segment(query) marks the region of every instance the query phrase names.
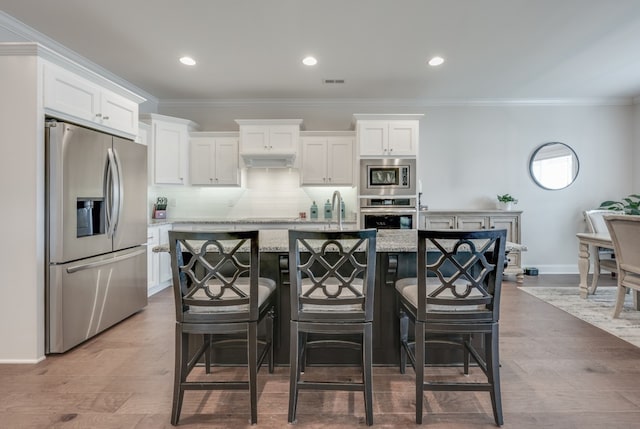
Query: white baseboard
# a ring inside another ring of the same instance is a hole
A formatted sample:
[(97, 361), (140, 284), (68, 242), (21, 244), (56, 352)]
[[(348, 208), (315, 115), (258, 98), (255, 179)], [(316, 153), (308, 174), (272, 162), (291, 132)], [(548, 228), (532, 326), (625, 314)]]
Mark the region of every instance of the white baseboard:
[(46, 359), (45, 355), (40, 357), (35, 359), (0, 359), (0, 365), (3, 364), (36, 364)]
[(148, 289), (148, 297), (150, 297), (155, 294), (166, 288), (171, 286), (171, 281), (166, 281), (168, 282), (161, 283), (152, 287)]

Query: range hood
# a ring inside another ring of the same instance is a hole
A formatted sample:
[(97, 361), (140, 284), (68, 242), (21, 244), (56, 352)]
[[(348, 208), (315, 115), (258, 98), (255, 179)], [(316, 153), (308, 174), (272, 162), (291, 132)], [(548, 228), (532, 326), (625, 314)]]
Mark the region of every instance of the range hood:
[(290, 168), (294, 166), (296, 154), (294, 153), (268, 153), (262, 152), (260, 153), (242, 153), (240, 154), (247, 168)]

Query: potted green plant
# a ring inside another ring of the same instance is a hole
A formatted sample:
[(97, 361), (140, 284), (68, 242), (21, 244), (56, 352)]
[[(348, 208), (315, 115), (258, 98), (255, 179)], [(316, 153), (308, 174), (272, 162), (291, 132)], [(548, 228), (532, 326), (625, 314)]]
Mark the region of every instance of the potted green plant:
[(619, 201), (608, 200), (601, 203), (599, 208), (606, 209), (614, 211), (622, 211), (626, 214), (635, 215), (640, 215), (640, 194), (631, 194)]
[(499, 208), (503, 209), (504, 210), (511, 210), (513, 205), (517, 204), (518, 200), (514, 197), (507, 193), (502, 195), (497, 195), (497, 199), (499, 204)]

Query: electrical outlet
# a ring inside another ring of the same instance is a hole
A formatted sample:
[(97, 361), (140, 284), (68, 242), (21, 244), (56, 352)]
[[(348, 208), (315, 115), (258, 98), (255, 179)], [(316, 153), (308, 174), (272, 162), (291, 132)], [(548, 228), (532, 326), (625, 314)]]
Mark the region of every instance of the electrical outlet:
[(176, 199), (174, 198), (169, 198), (168, 205), (170, 207), (175, 208), (176, 206)]
[(228, 202), (228, 207), (233, 207), (235, 205), (235, 201), (233, 199), (229, 199)]

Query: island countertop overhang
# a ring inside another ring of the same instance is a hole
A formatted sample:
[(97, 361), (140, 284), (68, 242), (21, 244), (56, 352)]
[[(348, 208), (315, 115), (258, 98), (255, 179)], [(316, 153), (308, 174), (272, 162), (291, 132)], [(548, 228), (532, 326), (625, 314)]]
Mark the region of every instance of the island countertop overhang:
[[(396, 229), (384, 229), (378, 231), (376, 241), (376, 252), (417, 252), (417, 230), (413, 229), (408, 230)], [(270, 230), (266, 229), (259, 231), (259, 251), (267, 253), (284, 253), (288, 252), (288, 230)], [(516, 249), (522, 250), (526, 250), (525, 246), (515, 243), (507, 242), (506, 249), (508, 251)], [(167, 244), (153, 247), (153, 252), (169, 252), (169, 247)]]

